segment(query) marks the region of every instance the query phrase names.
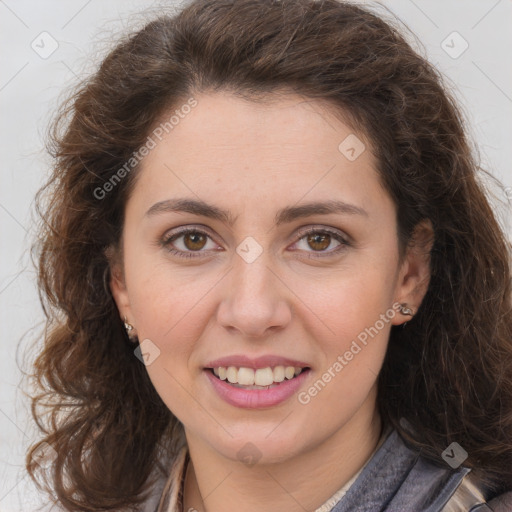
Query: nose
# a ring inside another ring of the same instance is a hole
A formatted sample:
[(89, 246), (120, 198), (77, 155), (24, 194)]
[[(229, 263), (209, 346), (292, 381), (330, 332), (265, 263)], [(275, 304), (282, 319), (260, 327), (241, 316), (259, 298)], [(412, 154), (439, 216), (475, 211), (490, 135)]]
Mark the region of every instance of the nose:
[(260, 338), (283, 329), (290, 323), (292, 316), (291, 306), (289, 298), (292, 294), (274, 270), (270, 266), (266, 251), (250, 264), (235, 254), (233, 267), (224, 283), (222, 299), (217, 312), (217, 319), (220, 324), (229, 331), (237, 332), (241, 335), (248, 338)]

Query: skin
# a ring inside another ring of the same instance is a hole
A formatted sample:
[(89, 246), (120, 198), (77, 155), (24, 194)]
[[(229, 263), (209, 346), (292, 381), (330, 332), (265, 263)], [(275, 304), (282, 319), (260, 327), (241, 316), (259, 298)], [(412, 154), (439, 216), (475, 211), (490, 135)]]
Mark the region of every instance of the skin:
[[(243, 511), (299, 511), (316, 509), (359, 470), (373, 452), (381, 435), (381, 423), (376, 408), (376, 381), (386, 350), (391, 326), (405, 323), (410, 317), (397, 313), (361, 351), (307, 404), (300, 403), (296, 395), (275, 406), (264, 409), (242, 409), (226, 403), (216, 393), (202, 370), (209, 360), (235, 354), (252, 356), (274, 354), (303, 361), (312, 369), (300, 392), (308, 389), (346, 351), (361, 332), (372, 325), (397, 302), (406, 303), (416, 312), (426, 291), (429, 278), (428, 254), (432, 232), (430, 224), (418, 225), (415, 243), (400, 264), (395, 204), (380, 182), (369, 146), (354, 162), (346, 158), (337, 147), (353, 130), (331, 114), (323, 104), (290, 93), (270, 98), (264, 102), (252, 102), (221, 92), (197, 94), (198, 105), (146, 156), (127, 206), (122, 239), (122, 263), (112, 263), (111, 288), (121, 316), (126, 317), (141, 341), (149, 338), (161, 354), (146, 367), (153, 384), (167, 406), (183, 424), (191, 456), (185, 487), (184, 510), (233, 511), (243, 503)], [(236, 219), (233, 225), (191, 213), (165, 212), (149, 216), (145, 214), (154, 203), (177, 197), (197, 198), (229, 211)], [(276, 226), (274, 219), (278, 209), (308, 202), (337, 199), (364, 209), (366, 215), (341, 213), (315, 214)], [(168, 244), (186, 252), (201, 251), (198, 257), (187, 259), (171, 254), (160, 241), (181, 226), (193, 226), (210, 235), (200, 243), (184, 235)], [(300, 228), (332, 229), (350, 241), (347, 246), (329, 237), (324, 245), (309, 241)], [(247, 236), (253, 237), (264, 250), (254, 262), (248, 263), (235, 250)], [(250, 441), (261, 454), (257, 464), (250, 466), (238, 460), (237, 452)]]

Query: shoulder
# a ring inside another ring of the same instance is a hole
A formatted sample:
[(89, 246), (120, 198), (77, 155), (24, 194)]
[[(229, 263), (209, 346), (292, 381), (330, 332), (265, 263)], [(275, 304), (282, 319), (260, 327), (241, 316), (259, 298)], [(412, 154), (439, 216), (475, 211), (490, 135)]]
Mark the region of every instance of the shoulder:
[[(487, 503), (487, 491), (471, 473), (471, 469), (463, 466), (454, 469), (448, 466), (436, 465), (408, 446), (395, 430), (393, 430), (373, 456), (340, 503), (334, 508), (333, 512), (367, 511), (380, 510), (388, 512), (395, 512), (412, 509), (416, 512), (481, 512), (493, 510), (489, 508), (495, 501)], [(496, 512), (512, 512), (509, 503), (510, 498), (505, 495), (496, 499)], [(502, 502), (505, 508), (501, 510), (497, 508)]]
[(473, 475), (470, 473), (464, 477), (442, 509), (442, 512), (463, 512), (467, 511), (474, 512), (512, 512), (512, 491), (497, 495), (491, 496), (491, 493), (487, 491), (486, 487)]

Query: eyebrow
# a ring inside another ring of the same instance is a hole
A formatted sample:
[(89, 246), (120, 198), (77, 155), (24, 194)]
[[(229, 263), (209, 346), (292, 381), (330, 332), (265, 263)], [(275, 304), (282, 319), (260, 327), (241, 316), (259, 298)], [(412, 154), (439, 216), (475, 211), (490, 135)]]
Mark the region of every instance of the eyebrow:
[[(150, 207), (144, 216), (149, 217), (164, 213), (175, 212), (179, 213), (183, 212), (206, 217), (217, 220), (232, 226), (237, 219), (230, 212), (217, 207), (200, 200), (188, 198), (178, 198), (161, 201)], [(296, 219), (317, 215), (339, 214), (368, 216), (368, 213), (360, 207), (337, 200), (327, 200), (329, 201), (305, 203), (299, 206), (292, 206), (286, 207), (278, 211), (275, 217), (275, 224), (278, 225), (291, 222)]]

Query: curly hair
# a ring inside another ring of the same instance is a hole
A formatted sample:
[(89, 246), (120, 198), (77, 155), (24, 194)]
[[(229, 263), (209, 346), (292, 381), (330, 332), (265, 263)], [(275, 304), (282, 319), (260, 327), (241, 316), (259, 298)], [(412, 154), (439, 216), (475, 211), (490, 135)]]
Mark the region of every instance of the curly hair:
[[(68, 511), (130, 510), (143, 502), (154, 483), (151, 476), (156, 462), (170, 460), (183, 427), (157, 394), (142, 363), (133, 354), (108, 285), (110, 274), (108, 251), (119, 247), (126, 203), (137, 177), (137, 165), (102, 199), (97, 193), (143, 144), (158, 118), (193, 94), (219, 90), (254, 99), (285, 90), (327, 103), (370, 140), (382, 182), (396, 204), (400, 248), (405, 250), (418, 223), (428, 218), (434, 227), (430, 284), (418, 313), (406, 328), (392, 327), (385, 361), (378, 379), (378, 408), (384, 423), (395, 428), (404, 439), (434, 463), (441, 463), (441, 452), (455, 440), (470, 454), (466, 462), (497, 492), (512, 488), (512, 327), (509, 260), (510, 247), (486, 197), (480, 170), (466, 137), (464, 117), (437, 70), (412, 48), (394, 24), (360, 6), (335, 0), (193, 0), (177, 14), (160, 16), (120, 42), (61, 108), (52, 127), (48, 149), (54, 160), (51, 178), (38, 193), (37, 204), (41, 220), (38, 259), (38, 285), (47, 320), (43, 346), (32, 372), (39, 389), (32, 396), (32, 412), (44, 437), (27, 453), (27, 468), (34, 481), (54, 494)], [(45, 444), (54, 447), (57, 456), (46, 469), (37, 464), (35, 454)]]

